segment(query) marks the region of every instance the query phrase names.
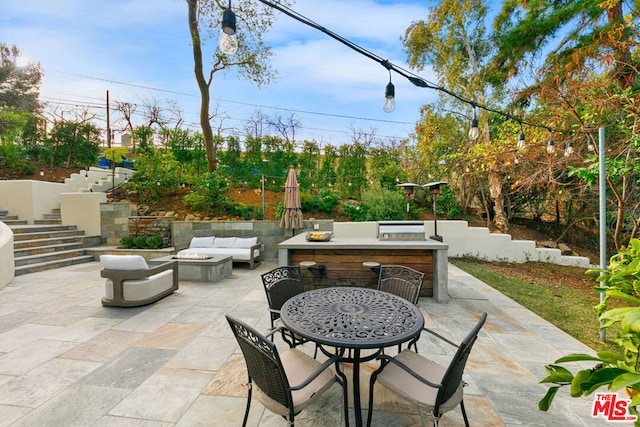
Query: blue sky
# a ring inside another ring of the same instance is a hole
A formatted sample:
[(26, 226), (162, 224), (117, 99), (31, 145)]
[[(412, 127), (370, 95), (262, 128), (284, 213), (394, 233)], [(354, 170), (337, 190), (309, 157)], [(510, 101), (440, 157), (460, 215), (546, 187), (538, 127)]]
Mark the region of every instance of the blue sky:
[[(42, 99), (66, 109), (76, 104), (104, 107), (107, 89), (111, 100), (141, 104), (154, 98), (161, 106), (173, 101), (181, 107), (186, 126), (198, 130), (199, 95), (193, 72), (193, 60), (187, 24), (187, 7), (185, 0), (20, 0), (3, 2), (0, 17), (0, 42), (18, 46), (31, 61), (39, 61), (45, 73), (41, 91)], [(396, 111), (390, 114), (383, 112), (384, 90), (389, 78), (388, 71), (378, 64), (319, 32), (279, 13), (276, 23), (264, 38), (273, 50), (272, 64), (279, 74), (277, 82), (260, 88), (231, 74), (215, 74), (211, 92), (211, 107), (228, 117), (220, 126), (239, 135), (247, 120), (260, 110), (264, 115), (288, 118), (293, 112), (302, 125), (295, 139), (314, 139), (320, 143), (338, 144), (349, 141), (353, 130), (369, 132), (373, 129), (379, 137), (406, 138), (419, 118), (419, 107), (436, 99), (434, 91), (415, 87), (398, 75), (393, 75), (396, 92)], [(294, 10), (383, 58), (407, 69), (400, 39), (412, 21), (424, 17), (430, 2), (410, 0), (396, 2), (379, 0), (298, 0), (293, 6)], [(204, 57), (210, 59), (218, 38), (205, 40)], [(418, 74), (431, 81), (436, 80), (428, 69)], [(204, 68), (210, 69), (211, 60), (207, 60)], [(92, 110), (103, 115), (105, 108)]]

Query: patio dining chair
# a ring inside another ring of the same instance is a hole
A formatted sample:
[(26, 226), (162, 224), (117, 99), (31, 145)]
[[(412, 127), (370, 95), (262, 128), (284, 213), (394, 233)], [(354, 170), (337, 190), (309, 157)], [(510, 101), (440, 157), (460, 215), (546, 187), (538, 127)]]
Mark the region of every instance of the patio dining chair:
[(269, 311), (272, 330), (280, 329), (283, 340), (291, 347), (294, 347), (305, 342), (303, 338), (286, 329), (280, 319), (280, 310), (283, 304), (289, 299), (294, 296), (304, 292), (301, 270), (299, 266), (281, 266), (261, 275), (262, 281), (266, 294), (269, 307)]
[(373, 389), (376, 381), (415, 405), (432, 413), (434, 420), (434, 427), (437, 427), (441, 415), (460, 405), (465, 424), (468, 427), (469, 424), (463, 401), (463, 388), (465, 384), (462, 379), (467, 360), (480, 331), (486, 320), (487, 314), (483, 313), (480, 319), (459, 345), (432, 330), (426, 328), (422, 329), (458, 349), (447, 367), (438, 364), (418, 354), (410, 349), (406, 349), (393, 358), (384, 354), (379, 357), (381, 364), (380, 368), (371, 374), (367, 426), (371, 425), (373, 403), (374, 397)]
[(378, 290), (384, 291), (406, 299), (413, 304), (417, 305), (424, 279), (424, 273), (409, 267), (398, 265), (382, 265), (380, 268), (378, 282)]
[(275, 345), (269, 338), (241, 321), (227, 315), (227, 320), (240, 347), (244, 357), (248, 374), (248, 392), (247, 403), (242, 426), (246, 425), (251, 406), (252, 394), (268, 410), (282, 416), (293, 426), (295, 416), (337, 382), (342, 386), (345, 426), (349, 425), (346, 379), (338, 369), (338, 376), (332, 366), (337, 362), (337, 358), (329, 358), (323, 363), (292, 347), (280, 354)]
[[(403, 298), (408, 301), (417, 306), (424, 279), (424, 273), (416, 270), (412, 268), (400, 265), (381, 265), (379, 269), (378, 290), (387, 292)], [(398, 344), (398, 354), (401, 350), (402, 346)], [(417, 346), (414, 341), (414, 346), (417, 352)]]

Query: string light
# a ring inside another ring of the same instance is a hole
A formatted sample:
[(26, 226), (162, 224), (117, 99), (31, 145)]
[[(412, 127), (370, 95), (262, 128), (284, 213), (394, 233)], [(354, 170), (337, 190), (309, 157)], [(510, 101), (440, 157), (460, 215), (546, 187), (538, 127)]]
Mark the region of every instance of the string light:
[(478, 121), (476, 113), (476, 105), (472, 103), (473, 110), (473, 114), (474, 114), (469, 132), (468, 136), (470, 140), (474, 141), (478, 139), (479, 136)]
[(525, 135), (523, 131), (522, 122), (520, 122), (520, 133), (516, 147), (517, 150), (523, 150), (525, 147), (526, 149), (526, 142)]
[(565, 157), (569, 157), (574, 152), (573, 143), (572, 141), (568, 141), (568, 142), (565, 148), (564, 155)]
[(549, 154), (554, 154), (555, 152), (555, 143), (553, 139), (549, 139), (549, 140), (546, 147), (546, 152)]

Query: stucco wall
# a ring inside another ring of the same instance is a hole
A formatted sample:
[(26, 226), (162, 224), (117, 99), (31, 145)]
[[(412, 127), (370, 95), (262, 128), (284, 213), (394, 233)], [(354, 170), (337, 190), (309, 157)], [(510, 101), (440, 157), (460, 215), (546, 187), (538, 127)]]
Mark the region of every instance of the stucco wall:
[(65, 184), (40, 181), (24, 180), (10, 180), (8, 181), (0, 181), (0, 207), (12, 214), (17, 215), (21, 220), (25, 220), (32, 224), (35, 219), (41, 219), (45, 213), (49, 214), (54, 209), (60, 208), (60, 194), (68, 190)]
[(9, 227), (0, 220), (0, 288), (2, 288), (8, 284), (15, 276), (14, 258), (13, 249), (13, 233)]
[(60, 194), (60, 206), (61, 220), (63, 224), (76, 225), (89, 236), (98, 236), (101, 234), (100, 215), (100, 209), (101, 203), (106, 203), (106, 193), (82, 192), (84, 193), (64, 193)]

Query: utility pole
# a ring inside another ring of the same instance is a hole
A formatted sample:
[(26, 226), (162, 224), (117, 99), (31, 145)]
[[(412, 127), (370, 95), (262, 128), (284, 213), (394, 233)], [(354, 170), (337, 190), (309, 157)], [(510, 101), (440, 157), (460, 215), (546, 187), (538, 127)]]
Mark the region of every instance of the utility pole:
[(111, 148), (111, 139), (110, 118), (109, 97), (109, 92), (107, 89), (106, 94), (106, 113), (107, 133), (107, 148)]

